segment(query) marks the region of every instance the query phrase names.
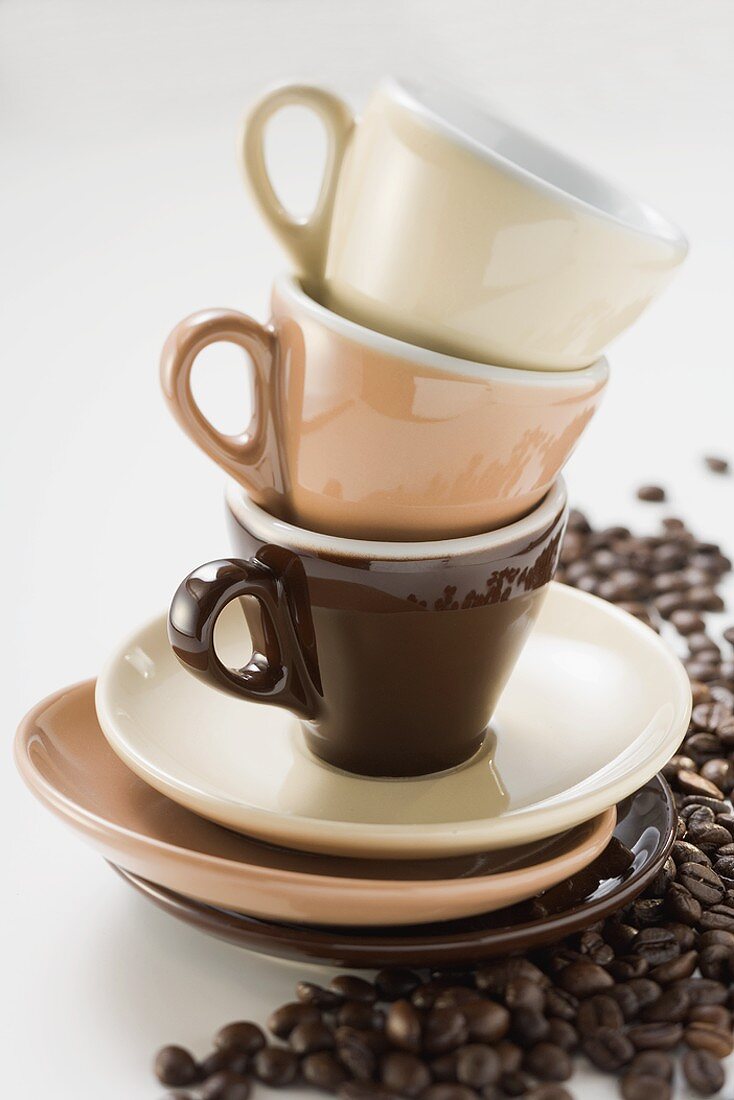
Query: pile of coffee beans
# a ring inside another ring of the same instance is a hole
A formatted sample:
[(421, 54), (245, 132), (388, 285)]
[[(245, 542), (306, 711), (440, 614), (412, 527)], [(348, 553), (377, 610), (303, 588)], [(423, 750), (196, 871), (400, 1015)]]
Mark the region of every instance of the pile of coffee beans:
[[(253, 1081), (279, 1088), (304, 1083), (347, 1100), (506, 1100), (571, 1100), (567, 1084), (581, 1059), (618, 1078), (623, 1100), (667, 1100), (674, 1095), (674, 1073), (679, 1074), (679, 1096), (713, 1096), (722, 1089), (725, 1077), (721, 1062), (734, 1048), (734, 811), (729, 797), (734, 789), (734, 627), (724, 630), (720, 645), (707, 632), (705, 615), (725, 607), (717, 588), (732, 565), (716, 544), (697, 539), (680, 518), (665, 518), (657, 536), (635, 536), (624, 526), (595, 530), (581, 513), (573, 512), (563, 550), (558, 579), (617, 604), (653, 628), (676, 631), (692, 683), (694, 706), (688, 735), (663, 772), (674, 790), (679, 813), (677, 837), (669, 859), (648, 889), (625, 909), (552, 947), (454, 972), (385, 969), (373, 979), (339, 974), (325, 987), (299, 981), (293, 1001), (274, 1010), (263, 1029), (251, 1022), (230, 1023), (214, 1036), (213, 1051), (200, 1061), (180, 1047), (166, 1047), (157, 1054), (154, 1072), (177, 1100), (247, 1100)], [(640, 498), (659, 503), (665, 492), (648, 485)]]

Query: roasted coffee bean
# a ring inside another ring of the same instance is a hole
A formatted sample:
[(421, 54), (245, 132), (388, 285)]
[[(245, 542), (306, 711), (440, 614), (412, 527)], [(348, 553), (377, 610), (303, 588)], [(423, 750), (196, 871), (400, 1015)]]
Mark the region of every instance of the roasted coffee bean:
[(628, 1031), (628, 1038), (637, 1050), (653, 1049), (658, 1050), (669, 1050), (676, 1046), (683, 1034), (683, 1026), (678, 1023), (646, 1023), (634, 1025)]
[(266, 1038), (260, 1027), (254, 1023), (247, 1021), (240, 1021), (226, 1025), (219, 1030), (214, 1037), (213, 1044), (216, 1049), (236, 1049), (250, 1055), (255, 1053), (266, 1045)]
[(460, 1006), (463, 1008), (466, 1004), (479, 1001), (481, 1000), (481, 994), (475, 989), (469, 988), (462, 986), (453, 986), (447, 988), (437, 995), (433, 1002), (433, 1007), (439, 1008), (451, 1006)]
[(714, 589), (708, 586), (701, 585), (690, 588), (686, 594), (687, 607), (699, 611), (719, 612), (724, 610), (724, 602), (721, 596), (716, 593)]
[(523, 1070), (519, 1070), (512, 1073), (502, 1075), (499, 1084), (504, 1095), (512, 1097), (527, 1097), (527, 1095), (536, 1083), (533, 1077)]
[(174, 1087), (187, 1086), (196, 1082), (200, 1076), (196, 1061), (188, 1050), (179, 1046), (169, 1045), (159, 1050), (154, 1060), (154, 1071), (157, 1078), (162, 1085)]
[(730, 960), (734, 960), (734, 955), (729, 947), (722, 944), (713, 944), (702, 949), (699, 955), (699, 969), (703, 977), (720, 981), (728, 980), (730, 972)]
[(374, 1077), (377, 1066), (377, 1057), (366, 1037), (361, 1036), (358, 1032), (341, 1038), (336, 1047), (336, 1056), (341, 1065), (345, 1068), (351, 1078), (361, 1081), (370, 1081)]
[(477, 1100), (477, 1093), (472, 1089), (467, 1086), (459, 1084), (454, 1084), (444, 1083), (431, 1085), (422, 1093), (421, 1100)]
[(545, 1039), (548, 1033), (549, 1025), (548, 1021), (544, 1014), (535, 1009), (529, 1008), (520, 1008), (513, 1011), (511, 1015), (511, 1027), (510, 1034), (512, 1039), (523, 1047), (529, 1047)]
[(684, 863), (679, 868), (678, 882), (697, 900), (704, 906), (711, 906), (721, 901), (724, 895), (725, 889), (721, 880), (711, 868), (699, 863)]
[(475, 976), (475, 982), (478, 989), (492, 996), (503, 996), (508, 982), (515, 978), (526, 978), (532, 981), (538, 981), (543, 987), (549, 983), (545, 974), (529, 960), (514, 957), (486, 964), (478, 969)]
[(639, 956), (634, 956), (630, 955), (617, 958), (609, 965), (608, 970), (615, 980), (623, 982), (636, 978), (646, 976), (650, 968), (646, 958)]
[(699, 1005), (694, 1007), (690, 1010), (689, 1019), (691, 1023), (703, 1022), (725, 1030), (731, 1030), (732, 1024), (732, 1018), (729, 1010), (720, 1005)]
[(428, 1054), (435, 1055), (445, 1053), (465, 1043), (468, 1038), (468, 1031), (464, 1016), (458, 1008), (453, 1007), (433, 1008), (426, 1019), (423, 1036), (423, 1047)]
[(672, 884), (667, 894), (665, 907), (667, 915), (679, 922), (690, 925), (696, 925), (701, 918), (702, 910), (701, 903), (695, 898), (691, 894), (683, 884), (677, 882)]
[(458, 1049), (456, 1053), (456, 1077), (459, 1082), (472, 1088), (479, 1089), (486, 1085), (495, 1084), (499, 1079), (501, 1072), (500, 1060), (495, 1051), (489, 1046), (477, 1044), (468, 1044)]
[(677, 939), (682, 952), (687, 952), (691, 950), (696, 946), (698, 938), (696, 930), (688, 925), (678, 921), (667, 921), (663, 926), (673, 933)]
[(426, 1065), (414, 1055), (404, 1052), (393, 1052), (385, 1055), (380, 1065), (380, 1078), (384, 1086), (392, 1092), (404, 1097), (413, 1098), (421, 1094), (431, 1083), (431, 1075)]
[(645, 1022), (681, 1022), (686, 1018), (690, 1005), (689, 995), (683, 987), (677, 985), (665, 991), (655, 1002), (646, 1007), (640, 1015)]
[(615, 1000), (619, 1005), (625, 1020), (630, 1020), (636, 1017), (639, 1011), (640, 1006), (636, 995), (629, 982), (615, 986), (608, 990), (606, 995)]
[(650, 973), (651, 979), (662, 985), (667, 985), (671, 983), (691, 976), (695, 971), (698, 961), (698, 953), (694, 950), (686, 952), (678, 957), (653, 969)]
[(390, 1042), (384, 1034), (382, 1030), (376, 1031), (351, 1028), (351, 1027), (340, 1026), (335, 1029), (334, 1036), (337, 1047), (349, 1044), (365, 1046), (378, 1056), (386, 1053), (390, 1046)]
[(432, 1076), (435, 1081), (443, 1082), (445, 1081), (452, 1082), (456, 1082), (456, 1050), (455, 1050), (431, 1060), (429, 1065)]
[(308, 981), (299, 981), (296, 986), (296, 996), (301, 1003), (312, 1005), (318, 1008), (327, 1010), (339, 1007), (344, 1000), (343, 996), (332, 990), (328, 990)]
[(422, 1011), (426, 1011), (430, 1009), (435, 1005), (436, 999), (442, 995), (449, 987), (450, 984), (440, 979), (435, 979), (419, 985), (413, 992), (410, 997), (411, 1003), (418, 1009)]
[(380, 999), (387, 1002), (408, 998), (420, 984), (420, 979), (413, 971), (403, 968), (389, 968), (381, 970), (376, 976), (374, 983)]
[(619, 1030), (608, 1028), (600, 1028), (590, 1037), (584, 1040), (582, 1044), (583, 1049), (589, 1059), (598, 1068), (606, 1072), (615, 1072), (631, 1061), (636, 1049), (629, 1038)]
[(336, 1017), (337, 1025), (350, 1027), (358, 1029), (369, 1029), (380, 1030), (384, 1025), (384, 1014), (372, 1004), (362, 1002), (348, 1001), (339, 1008)]
[(229, 1070), (225, 1070), (212, 1075), (202, 1084), (197, 1093), (199, 1100), (248, 1100), (251, 1090), (250, 1080)]
[(294, 1052), (287, 1049), (271, 1046), (267, 1046), (255, 1054), (252, 1064), (255, 1075), (263, 1083), (272, 1087), (283, 1087), (292, 1083), (297, 1078), (299, 1071), (299, 1061)]
[(722, 1059), (731, 1054), (734, 1049), (731, 1030), (720, 1028), (710, 1024), (699, 1022), (690, 1024), (685, 1031), (683, 1040), (689, 1048), (699, 1050), (707, 1050), (717, 1058)]
[(682, 1062), (683, 1071), (687, 1082), (698, 1093), (703, 1096), (713, 1095), (721, 1089), (724, 1083), (725, 1077), (724, 1071), (718, 1060), (706, 1050), (689, 1050), (683, 1055)]
[(564, 990), (552, 986), (546, 993), (546, 1002), (545, 1011), (548, 1016), (555, 1016), (565, 1020), (574, 1020), (578, 1011), (579, 1003), (578, 999)]
[(372, 1004), (376, 1000), (377, 994), (374, 985), (362, 978), (351, 975), (339, 975), (330, 982), (330, 990), (344, 1000)]
[(603, 994), (598, 994), (582, 1002), (579, 1008), (576, 1024), (580, 1035), (585, 1038), (595, 1033), (600, 1028), (621, 1029), (624, 1023), (624, 1015), (618, 1003), (612, 998)]
[(729, 462), (724, 458), (717, 456), (709, 455), (704, 457), (705, 464), (710, 471), (721, 474), (725, 474), (729, 472)]
[(574, 996), (582, 999), (604, 991), (614, 984), (613, 979), (606, 970), (596, 964), (586, 961), (571, 963), (562, 970), (558, 979), (561, 987)]
[(370, 1081), (346, 1081), (337, 1087), (337, 1096), (342, 1100), (402, 1100), (399, 1096), (383, 1086)]
[(412, 1053), (418, 1053), (421, 1045), (422, 1026), (420, 1017), (414, 1006), (408, 1000), (402, 999), (392, 1003), (387, 1014), (385, 1024), (385, 1034), (394, 1046)]
[(644, 1075), (633, 1072), (628, 1072), (623, 1077), (621, 1083), (621, 1095), (624, 1100), (669, 1100), (672, 1095), (670, 1084), (662, 1078), (649, 1075)]
[(671, 1056), (661, 1051), (646, 1050), (637, 1053), (630, 1064), (628, 1072), (638, 1074), (642, 1076), (650, 1076), (659, 1078), (672, 1083), (674, 1070), (673, 1062)]
[(680, 954), (680, 949), (677, 939), (673, 933), (662, 927), (651, 927), (642, 929), (632, 947), (633, 953), (646, 959), (651, 966), (656, 966), (669, 961)]
[(687, 992), (692, 1006), (706, 1004), (710, 1005), (725, 1004), (727, 995), (727, 988), (721, 983), (711, 979), (692, 977), (675, 984)]
[(301, 1072), (303, 1077), (309, 1084), (328, 1092), (335, 1092), (340, 1084), (347, 1079), (346, 1071), (333, 1054), (327, 1050), (305, 1056), (301, 1062)]
[(627, 983), (627, 987), (634, 993), (637, 1003), (638, 1011), (642, 1011), (649, 1005), (655, 1002), (660, 996), (662, 992), (661, 986), (651, 979), (644, 978), (640, 979), (634, 979)]
[(232, 1069), (235, 1073), (245, 1074), (249, 1068), (249, 1057), (238, 1052), (225, 1049), (218, 1049), (209, 1053), (198, 1065), (198, 1079), (203, 1080), (225, 1069)]
[(321, 1051), (334, 1049), (335, 1041), (333, 1031), (320, 1020), (318, 1021), (308, 1021), (297, 1025), (290, 1034), (289, 1043), (292, 1050), (300, 1055), (315, 1053)]
[(316, 1021), (320, 1020), (320, 1013), (315, 1005), (293, 1002), (285, 1004), (272, 1012), (267, 1022), (268, 1029), (277, 1037), (281, 1039), (287, 1039), (295, 1027), (300, 1023)]
[(687, 793), (704, 794), (716, 799), (723, 799), (723, 792), (712, 783), (694, 772), (681, 770), (678, 774), (677, 780), (679, 789)]
[(531, 1008), (542, 1013), (545, 1002), (545, 995), (544, 990), (538, 983), (522, 977), (512, 978), (507, 984), (504, 996), (505, 1004), (509, 1009), (522, 1008)]
[(505, 1037), (508, 1033), (510, 1025), (510, 1013), (505, 1007), (487, 1000), (483, 1000), (465, 1005), (461, 1009), (465, 1022), (469, 1040), (473, 1042), (480, 1042), (493, 1043)]
[(549, 1021), (549, 1025), (546, 1037), (546, 1041), (560, 1047), (568, 1052), (573, 1052), (579, 1045), (579, 1035), (577, 1029), (571, 1025), (568, 1021), (553, 1017)]
[(665, 901), (663, 897), (647, 897), (635, 900), (632, 905), (632, 915), (637, 924), (643, 927), (648, 927), (656, 925), (663, 919)]
[(666, 495), (665, 491), (662, 487), (655, 485), (647, 485), (639, 487), (636, 495), (639, 500), (647, 502), (662, 502), (666, 500)]
[(734, 910), (728, 906), (724, 905), (717, 905), (703, 913), (699, 921), (699, 927), (702, 932), (716, 929), (734, 932)]
[(682, 609), (673, 613), (670, 619), (671, 623), (680, 634), (685, 636), (704, 631), (706, 625), (704, 619), (695, 611)]
[(525, 1057), (525, 1068), (534, 1076), (544, 1081), (561, 1082), (569, 1079), (572, 1072), (572, 1061), (569, 1055), (564, 1049), (549, 1042), (541, 1042), (530, 1048)]

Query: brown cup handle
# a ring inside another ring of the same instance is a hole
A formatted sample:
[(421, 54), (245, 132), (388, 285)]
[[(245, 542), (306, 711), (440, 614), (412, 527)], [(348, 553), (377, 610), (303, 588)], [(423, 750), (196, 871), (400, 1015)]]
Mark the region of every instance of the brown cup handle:
[[(250, 488), (257, 489), (248, 480), (248, 468), (256, 464), (264, 450), (268, 409), (269, 378), (275, 354), (276, 342), (274, 331), (246, 315), (235, 311), (211, 309), (193, 314), (179, 323), (170, 334), (163, 348), (160, 366), (160, 376), (163, 392), (175, 419), (194, 442), (226, 471)], [(254, 369), (254, 412), (248, 431), (239, 435), (228, 435), (218, 431), (202, 412), (195, 400), (191, 385), (191, 373), (199, 352), (215, 342), (228, 342), (242, 347), (250, 358)]]
[[(185, 667), (199, 679), (232, 695), (283, 707), (306, 719), (316, 717), (316, 693), (310, 680), (290, 611), (284, 578), (256, 558), (247, 560), (227, 559), (206, 563), (188, 575), (176, 591), (169, 610), (168, 635), (175, 654)], [(263, 620), (261, 635), (263, 652), (254, 651), (241, 669), (227, 668), (216, 652), (214, 634), (219, 615), (231, 601), (244, 596), (254, 597), (258, 602)]]

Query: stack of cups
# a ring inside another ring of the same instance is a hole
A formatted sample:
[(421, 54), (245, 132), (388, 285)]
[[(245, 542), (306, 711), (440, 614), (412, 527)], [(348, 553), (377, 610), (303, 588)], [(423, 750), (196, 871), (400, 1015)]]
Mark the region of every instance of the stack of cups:
[[(180, 426), (231, 476), (226, 497), (234, 557), (201, 566), (182, 583), (171, 606), (169, 630), (174, 652), (192, 673), (231, 694), (288, 708), (299, 717), (308, 747), (320, 760), (357, 775), (396, 777), (442, 772), (466, 761), (480, 748), (500, 694), (535, 621), (558, 560), (566, 515), (566, 492), (560, 473), (601, 400), (609, 374), (601, 350), (639, 315), (686, 255), (685, 238), (659, 214), (544, 144), (450, 92), (389, 80), (380, 85), (358, 120), (337, 96), (315, 87), (296, 85), (274, 90), (257, 102), (245, 120), (242, 143), (245, 174), (257, 203), (296, 267), (275, 283), (267, 325), (235, 311), (207, 310), (186, 319), (170, 334), (162, 358), (163, 391)], [(307, 221), (297, 221), (281, 206), (266, 171), (264, 128), (275, 111), (292, 104), (310, 107), (324, 123), (329, 141), (325, 177), (314, 211)], [(199, 352), (218, 340), (240, 345), (252, 360), (255, 414), (244, 436), (223, 435), (205, 417), (192, 395), (191, 372)], [(243, 596), (254, 652), (244, 668), (229, 668), (217, 655), (213, 629), (224, 606)]]

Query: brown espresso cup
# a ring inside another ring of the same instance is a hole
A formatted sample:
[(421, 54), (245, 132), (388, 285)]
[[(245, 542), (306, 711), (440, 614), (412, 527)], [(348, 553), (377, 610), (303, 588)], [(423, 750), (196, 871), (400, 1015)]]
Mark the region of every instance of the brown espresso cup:
[[(411, 345), (350, 321), (316, 303), (294, 278), (281, 278), (273, 288), (271, 321), (266, 325), (235, 311), (208, 310), (183, 320), (170, 335), (161, 359), (161, 381), (171, 412), (193, 441), (240, 483), (263, 509), (300, 527), (349, 538), (417, 541), (479, 534), (510, 524), (532, 510), (548, 492), (600, 403), (609, 373), (604, 359), (584, 369), (552, 373), (512, 369), (471, 362)], [(253, 369), (253, 416), (249, 431), (241, 436), (223, 435), (207, 420), (194, 398), (189, 378), (198, 355), (207, 346), (220, 341), (238, 344), (249, 354)]]
[[(557, 564), (567, 513), (565, 486), (560, 478), (532, 514), (499, 531), (442, 542), (401, 543), (348, 540), (297, 528), (264, 512), (237, 485), (229, 485), (228, 504), (231, 537), (238, 556), (210, 563), (190, 573), (177, 590), (169, 612), (169, 636), (174, 652), (188, 670), (210, 685), (245, 699), (285, 707), (299, 716), (307, 745), (319, 758), (341, 769), (364, 775), (392, 777), (436, 773), (465, 762), (480, 748), (496, 705), (535, 620)], [(242, 596), (253, 649), (243, 668), (227, 668), (216, 651), (215, 626), (224, 607)]]

